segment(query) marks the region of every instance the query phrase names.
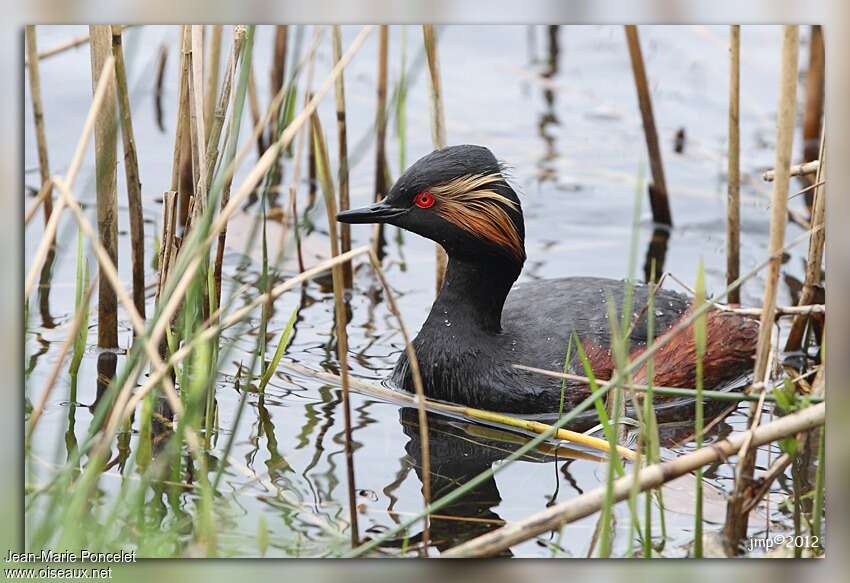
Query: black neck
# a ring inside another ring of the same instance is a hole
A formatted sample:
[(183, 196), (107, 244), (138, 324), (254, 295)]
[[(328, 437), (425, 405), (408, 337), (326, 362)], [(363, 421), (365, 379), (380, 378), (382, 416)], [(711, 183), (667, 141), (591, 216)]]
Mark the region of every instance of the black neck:
[(447, 320), (454, 325), (469, 327), (490, 332), (499, 332), (501, 328), (501, 317), (504, 304), (511, 287), (519, 275), (522, 266), (516, 262), (507, 260), (502, 257), (478, 258), (474, 262), (450, 256), (445, 279), (428, 319), (428, 325), (445, 326)]

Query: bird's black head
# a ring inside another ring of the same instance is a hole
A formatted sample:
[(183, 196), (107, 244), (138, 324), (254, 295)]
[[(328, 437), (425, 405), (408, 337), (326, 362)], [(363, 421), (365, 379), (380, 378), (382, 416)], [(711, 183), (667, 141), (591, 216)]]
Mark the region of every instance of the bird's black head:
[(523, 218), (519, 198), (503, 176), (503, 168), (488, 148), (472, 145), (459, 145), (436, 150), (418, 160), (397, 181), (383, 201), (367, 207), (342, 212), (337, 215), (337, 220), (347, 223), (386, 223), (395, 225), (433, 240), (443, 246), (450, 257), (473, 259), (482, 255), (507, 258), (521, 266), (525, 259)]

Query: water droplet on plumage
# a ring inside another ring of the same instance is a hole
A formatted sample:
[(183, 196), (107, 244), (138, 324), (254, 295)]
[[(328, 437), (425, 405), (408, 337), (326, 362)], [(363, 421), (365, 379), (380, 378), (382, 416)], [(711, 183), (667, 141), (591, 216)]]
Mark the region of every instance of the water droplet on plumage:
[(655, 313), (656, 316), (659, 317), (663, 316), (663, 312), (660, 310), (656, 310)]

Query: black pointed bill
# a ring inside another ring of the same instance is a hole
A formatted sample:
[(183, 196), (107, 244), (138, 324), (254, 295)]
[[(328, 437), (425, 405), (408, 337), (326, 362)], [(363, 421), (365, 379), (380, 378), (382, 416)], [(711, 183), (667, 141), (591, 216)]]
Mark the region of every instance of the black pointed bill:
[(395, 207), (388, 205), (383, 202), (379, 202), (369, 206), (356, 209), (348, 210), (338, 213), (336, 218), (340, 222), (352, 224), (387, 223), (404, 213), (409, 209)]

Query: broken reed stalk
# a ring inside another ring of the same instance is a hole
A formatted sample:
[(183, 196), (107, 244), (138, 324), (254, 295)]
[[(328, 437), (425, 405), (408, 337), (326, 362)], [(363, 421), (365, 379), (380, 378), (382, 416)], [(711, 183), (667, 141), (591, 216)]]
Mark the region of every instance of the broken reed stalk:
[[(431, 82), (432, 139), (435, 149), (443, 149), (446, 145), (445, 116), (444, 112), (441, 86), (437, 40), (433, 25), (423, 25), (423, 38)], [(446, 253), (438, 243), (436, 248), (436, 289), (438, 293), (442, 286), (447, 266), (448, 258)]]
[(223, 25), (212, 25), (212, 29), (209, 52), (209, 56), (205, 89), (204, 92), (205, 97), (204, 108), (204, 125), (207, 132), (206, 137), (208, 140), (210, 130), (213, 120), (219, 83)]
[[(500, 551), (590, 515), (602, 508), (606, 487), (600, 486), (591, 491), (552, 506), (543, 511), (490, 532), (455, 547), (442, 555), (448, 558), (492, 556)], [(738, 432), (723, 440), (663, 463), (651, 465), (634, 474), (630, 473), (614, 482), (614, 499), (619, 502), (627, 498), (636, 478), (640, 491), (655, 488), (706, 465), (724, 460), (736, 454), (744, 446), (750, 432)], [(821, 403), (757, 428), (752, 432), (751, 445), (761, 446), (823, 425), (825, 417), (825, 404)]]
[(385, 294), (389, 307), (399, 326), (403, 339), (416, 395), (415, 402), (418, 414), (422, 471), (422, 489), (424, 505), (422, 540), (424, 556), (428, 558), (428, 549), (430, 538), (430, 519), (428, 511), (431, 500), (431, 471), (429, 434), (426, 407), (427, 401), (418, 360), (410, 337), (404, 324), (393, 293), (385, 277), (377, 254), (372, 250), (370, 257), (373, 269), (380, 282)]
[[(379, 30), (378, 59), (375, 129), (375, 154), (374, 201), (378, 203), (387, 193), (386, 175), (386, 154), (387, 98), (388, 54), (389, 25), (380, 25)], [(379, 222), (373, 226), (373, 242), (375, 253), (381, 258), (384, 253), (384, 224)]]
[[(352, 548), (358, 547), (359, 541), (359, 534), (357, 516), (356, 493), (352, 437), (352, 426), (349, 381), (347, 326), (347, 309), (344, 299), (344, 283), (341, 265), (337, 263), (332, 266), (333, 291), (335, 310), (335, 319), (337, 339), (337, 355), (339, 363), (343, 398), (344, 429), (345, 435), (344, 450), (346, 461)], [(313, 138), (314, 153), (319, 169), (328, 222), (331, 257), (335, 258), (340, 255), (335, 220), (337, 213), (333, 182), (331, 178), (330, 162), (318, 114), (314, 111), (311, 116), (311, 131)]]
[[(770, 260), (765, 278), (765, 288), (754, 372), (754, 382), (765, 382), (768, 371), (768, 362), (771, 349), (771, 334), (774, 323), (777, 291), (782, 258), (780, 254), (784, 244), (794, 127), (796, 110), (797, 67), (799, 49), (798, 26), (785, 26), (783, 30), (782, 55), (780, 78), (780, 93), (778, 110), (776, 156), (776, 177), (771, 202), (771, 217), (769, 242)], [(724, 527), (724, 543), (730, 553), (736, 554), (741, 540), (746, 536), (749, 513), (744, 510), (752, 483), (756, 449), (748, 446), (746, 453), (739, 462), (736, 468), (735, 488), (728, 502), (726, 520)], [(757, 421), (760, 404), (751, 404), (750, 415), (754, 425)]]
[[(94, 96), (87, 115), (81, 135), (65, 176), (65, 184), (73, 185), (79, 172), (88, 143), (106, 96), (108, 88), (114, 77), (114, 59), (110, 56), (102, 67)], [(52, 246), (61, 216), (65, 206), (64, 200), (60, 197), (49, 220), (34, 256), (25, 281), (24, 298), (29, 298), (34, 282), (49, 251)]]
[[(826, 169), (824, 132), (821, 138), (820, 153), (819, 158), (821, 162), (816, 177), (815, 183), (819, 185), (814, 190), (811, 221), (812, 227), (821, 227), (813, 233), (810, 240), (803, 288), (797, 305), (802, 308), (809, 305), (814, 301), (816, 290), (821, 281), (823, 255), (825, 246), (825, 207), (826, 203), (825, 182)], [(792, 352), (800, 350), (803, 341), (806, 325), (810, 320), (811, 314), (799, 314), (794, 320), (785, 344), (785, 351)]]
[[(740, 25), (731, 25), (730, 30), (730, 75), (729, 98), (728, 139), (727, 216), (726, 251), (727, 259), (727, 285), (736, 280), (740, 273), (740, 121), (739, 117), (740, 107)], [(740, 290), (736, 289), (728, 296), (728, 303), (740, 304)]]
[(652, 212), (654, 222), (672, 227), (672, 217), (669, 204), (668, 194), (657, 130), (654, 117), (651, 97), (638, 32), (636, 25), (625, 25), (626, 37), (638, 99), (652, 176), (652, 183), (649, 189), (649, 193)]
[(44, 218), (45, 225), (47, 225), (53, 208), (52, 197), (49, 186), (50, 174), (48, 152), (41, 93), (39, 66), (39, 60), (37, 56), (37, 42), (36, 29), (34, 25), (28, 25), (25, 29), (26, 48), (30, 95), (32, 105), (41, 180), (41, 188), (43, 192)]
[(120, 26), (112, 25), (112, 54), (115, 60), (115, 75), (121, 123), (121, 130), (123, 143), (125, 175), (126, 179), (131, 248), (132, 281), (134, 305), (143, 319), (145, 318), (145, 274), (144, 251), (144, 222), (139, 167), (132, 120), (126, 71), (122, 42), (122, 30)]
[[(341, 72), (335, 82), (335, 101), (337, 118), (338, 152), (339, 165), (338, 172), (339, 194), (339, 210), (344, 211), (350, 209), (348, 154), (346, 112), (344, 86), (344, 72)], [(339, 25), (333, 25), (332, 35), (333, 57), (335, 63), (340, 60), (342, 53), (341, 33)], [(350, 225), (346, 223), (339, 223), (340, 233), (341, 252), (347, 252), (351, 247), (351, 232)], [(353, 271), (351, 261), (343, 264), (343, 280), (346, 288), (351, 288), (353, 284)]]
[(819, 144), (822, 131), (822, 124), (824, 105), (825, 77), (825, 49), (822, 25), (812, 25), (809, 46), (809, 57), (808, 70), (806, 74), (806, 97), (803, 124), (804, 163), (814, 160), (820, 148)]
[[(113, 264), (117, 264), (118, 257), (117, 236), (117, 228), (118, 216), (116, 192), (117, 188), (116, 173), (117, 154), (116, 125), (116, 86), (113, 79), (107, 86), (104, 102), (98, 113), (94, 129), (96, 164), (96, 201), (99, 238)], [(103, 348), (118, 348), (118, 328), (116, 292), (104, 277), (99, 277), (98, 298), (98, 347)], [(96, 89), (98, 76), (107, 60), (112, 60), (112, 34), (110, 25), (90, 25), (92, 83), (93, 93)]]
[[(790, 166), (789, 173), (789, 177), (804, 176), (816, 174), (819, 167), (820, 161), (818, 160), (813, 160), (813, 161)], [(774, 181), (776, 176), (776, 169), (772, 169), (764, 172), (762, 176), (763, 180), (770, 182)]]
[[(44, 60), (61, 53), (83, 45), (89, 43), (90, 39), (89, 35), (88, 34), (75, 37), (67, 41), (60, 43), (55, 46), (38, 53), (38, 60)], [(131, 25), (122, 25), (120, 29), (130, 28)], [(27, 66), (29, 60), (29, 56), (27, 56)]]

